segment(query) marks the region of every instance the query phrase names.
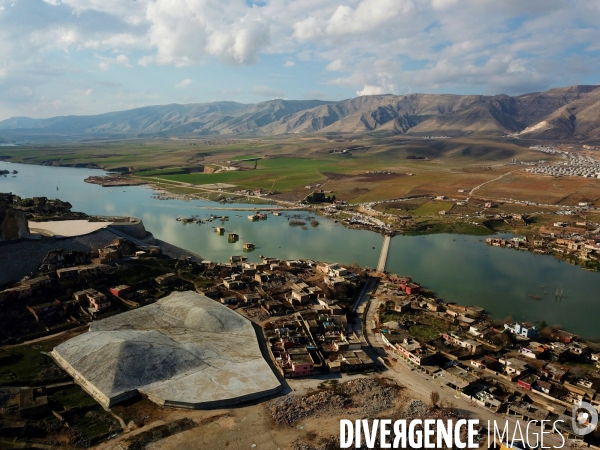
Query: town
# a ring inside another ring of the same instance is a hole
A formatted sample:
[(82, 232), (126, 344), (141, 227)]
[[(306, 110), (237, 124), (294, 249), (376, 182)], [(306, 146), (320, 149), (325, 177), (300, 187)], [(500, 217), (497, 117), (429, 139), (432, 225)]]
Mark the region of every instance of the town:
[[(259, 262), (249, 262), (245, 255), (232, 255), (227, 263), (206, 261), (194, 254), (174, 254), (172, 249), (141, 235), (141, 222), (133, 218), (111, 218), (109, 222), (85, 222), (102, 228), (90, 233), (106, 243), (88, 251), (64, 251), (58, 247), (72, 239), (46, 235), (43, 239), (56, 248), (43, 256), (32, 274), (6, 284), (0, 292), (2, 335), (0, 382), (2, 397), (2, 436), (35, 442), (59, 442), (67, 428), (69, 445), (88, 446), (118, 436), (123, 430), (118, 413), (119, 398), (109, 413), (98, 404), (102, 399), (79, 374), (74, 380), (45, 353), (84, 336), (90, 325), (125, 321), (133, 313), (172, 302), (191, 291), (251, 321), (260, 331), (268, 361), (281, 380), (299, 383), (335, 374), (354, 383), (384, 374), (401, 385), (411, 382), (431, 393), (434, 406), (441, 399), (447, 405), (454, 397), (466, 400), (493, 417), (527, 420), (566, 420), (574, 403), (583, 399), (600, 409), (600, 347), (554, 325), (517, 322), (509, 317), (502, 321), (491, 318), (480, 306), (446, 303), (416, 280), (379, 269), (308, 260), (284, 260), (263, 255)], [(32, 243), (14, 236), (25, 231), (19, 221), (23, 210), (9, 208), (2, 247)], [(587, 242), (566, 243), (557, 239), (554, 245), (575, 251), (586, 250)], [(287, 413), (283, 419), (277, 407), (271, 406), (275, 423), (296, 421)], [(522, 240), (492, 240), (489, 244), (522, 247)], [(569, 440), (582, 439), (567, 425), (559, 431)], [(55, 227), (81, 226), (81, 219), (53, 222)], [(47, 205), (47, 201), (28, 202), (11, 196), (11, 203)], [(71, 214), (68, 204), (52, 214)], [(596, 443), (597, 435), (590, 435), (587, 443)], [(568, 229), (566, 224), (554, 224), (560, 230)], [(29, 215), (40, 210), (30, 206)], [(139, 235), (133, 238), (122, 230)], [(78, 385), (85, 386), (91, 398)]]
[[(553, 164), (540, 164), (533, 168), (526, 169), (526, 172), (556, 176), (572, 176), (594, 178), (600, 178), (600, 162), (591, 156), (579, 155), (571, 152), (558, 150), (553, 147), (533, 146), (529, 148), (550, 154), (561, 155), (566, 161)], [(586, 145), (583, 149), (590, 149), (591, 146)]]

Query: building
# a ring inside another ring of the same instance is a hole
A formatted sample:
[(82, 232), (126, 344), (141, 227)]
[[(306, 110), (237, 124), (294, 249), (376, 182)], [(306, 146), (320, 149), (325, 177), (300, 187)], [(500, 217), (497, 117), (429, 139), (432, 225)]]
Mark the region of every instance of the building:
[(528, 390), (531, 390), (533, 386), (535, 386), (536, 381), (537, 383), (538, 377), (534, 374), (529, 374), (518, 380), (518, 386)]
[(245, 283), (236, 279), (233, 277), (225, 277), (227, 278), (223, 278), (223, 285), (228, 289), (233, 290), (242, 289), (245, 285)]
[(461, 337), (453, 333), (445, 333), (441, 335), (446, 341), (447, 343), (463, 348), (467, 349), (471, 354), (476, 354), (481, 350), (482, 344), (476, 341), (467, 338)]
[(525, 337), (529, 339), (533, 339), (537, 336), (538, 332), (535, 326), (529, 326), (518, 322), (510, 324), (504, 324), (504, 328), (510, 331), (511, 333)]
[(408, 361), (419, 366), (426, 365), (430, 365), (434, 362), (438, 355), (438, 353), (423, 346), (418, 342), (411, 338), (404, 338), (400, 340), (393, 339), (392, 335), (381, 333), (380, 335), (384, 343), (396, 353)]
[(504, 374), (512, 380), (516, 379), (527, 373), (529, 369), (528, 365), (524, 362), (518, 359), (514, 358), (510, 358), (508, 359), (501, 359), (500, 362), (504, 364)]
[(314, 367), (315, 363), (309, 352), (303, 348), (294, 348), (289, 350), (288, 351), (288, 360), (292, 370), (291, 375), (295, 377), (311, 376), (314, 372)]
[(317, 270), (331, 277), (342, 277), (348, 274), (347, 270), (336, 263), (330, 264), (325, 263), (317, 265)]
[(495, 372), (499, 365), (498, 360), (489, 356), (485, 356), (475, 360), (471, 360), (471, 365), (481, 370), (485, 370), (486, 369)]
[(63, 312), (64, 312), (61, 307), (61, 302), (57, 300), (52, 301), (54, 302), (49, 302), (33, 306), (27, 305), (27, 309), (30, 311), (37, 321), (43, 320), (58, 315)]
[(111, 307), (111, 301), (107, 297), (107, 296), (101, 293), (97, 293), (98, 295), (88, 295), (89, 305), (89, 311), (93, 313), (98, 313), (103, 312), (107, 310)]
[(119, 298), (123, 298), (127, 296), (131, 291), (131, 287), (127, 285), (120, 285), (109, 289), (110, 293), (114, 295), (115, 297)]
[(2, 302), (9, 299), (13, 299), (18, 300), (30, 297), (33, 293), (33, 289), (29, 286), (25, 285), (21, 285), (13, 288), (6, 289), (0, 292), (0, 302)]
[(44, 275), (44, 276), (37, 277), (21, 281), (20, 285), (24, 286), (28, 286), (32, 288), (33, 289), (37, 289), (43, 286), (44, 286), (48, 285), (52, 283), (52, 281), (48, 276)]

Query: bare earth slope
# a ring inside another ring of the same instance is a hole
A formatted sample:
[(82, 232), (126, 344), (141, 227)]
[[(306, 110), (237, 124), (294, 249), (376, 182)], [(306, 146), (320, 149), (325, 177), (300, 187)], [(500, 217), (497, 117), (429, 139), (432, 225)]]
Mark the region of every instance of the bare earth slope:
[(443, 134), (452, 136), (471, 135), (495, 135), (509, 133), (520, 133), (529, 137), (551, 139), (600, 139), (600, 127), (598, 121), (600, 109), (600, 89), (596, 86), (572, 86), (513, 97), (505, 95), (488, 96), (476, 95), (412, 94), (402, 96), (388, 95), (364, 96), (336, 102), (313, 100), (302, 101), (274, 100), (251, 105), (229, 102), (199, 104), (154, 106), (90, 116), (65, 116), (46, 119), (12, 118), (0, 122), (0, 134), (33, 131), (67, 135), (201, 135), (271, 135), (289, 133), (339, 132), (361, 133), (366, 132), (382, 132), (390, 134)]

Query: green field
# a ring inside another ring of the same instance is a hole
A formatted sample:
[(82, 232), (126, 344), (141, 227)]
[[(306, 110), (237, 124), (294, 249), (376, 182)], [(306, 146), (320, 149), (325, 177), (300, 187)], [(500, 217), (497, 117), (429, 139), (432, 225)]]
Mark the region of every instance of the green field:
[[(323, 183), (327, 178), (321, 173), (326, 172), (346, 173), (376, 165), (371, 161), (367, 161), (351, 159), (343, 160), (340, 164), (340, 159), (326, 158), (283, 158), (277, 158), (260, 160), (256, 170), (231, 171), (211, 174), (200, 173), (186, 174), (176, 174), (158, 175), (161, 179), (188, 183), (196, 185), (219, 183), (230, 183), (247, 189), (258, 188), (268, 189), (272, 188), (281, 191), (285, 191), (301, 187), (308, 184)], [(148, 176), (145, 171), (142, 176)]]
[(454, 202), (438, 201), (430, 201), (411, 211), (411, 215), (420, 216), (439, 215), (439, 211), (444, 211), (448, 212), (454, 206)]

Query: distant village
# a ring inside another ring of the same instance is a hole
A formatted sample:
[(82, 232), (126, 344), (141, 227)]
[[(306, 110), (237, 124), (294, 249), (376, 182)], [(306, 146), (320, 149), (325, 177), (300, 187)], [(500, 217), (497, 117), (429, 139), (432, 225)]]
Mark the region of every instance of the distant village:
[[(535, 253), (546, 254), (552, 254), (558, 258), (574, 263), (578, 263), (591, 270), (597, 270), (597, 265), (600, 259), (600, 229), (597, 225), (584, 220), (572, 222), (559, 221), (540, 227), (538, 235), (528, 236), (515, 236), (511, 238), (487, 238), (486, 243), (492, 246), (513, 248), (521, 250), (529, 250)], [(583, 202), (579, 205), (585, 207), (587, 203)]]

